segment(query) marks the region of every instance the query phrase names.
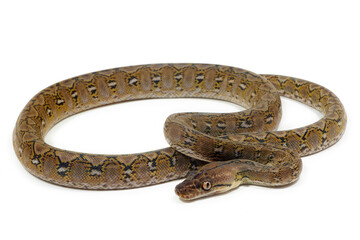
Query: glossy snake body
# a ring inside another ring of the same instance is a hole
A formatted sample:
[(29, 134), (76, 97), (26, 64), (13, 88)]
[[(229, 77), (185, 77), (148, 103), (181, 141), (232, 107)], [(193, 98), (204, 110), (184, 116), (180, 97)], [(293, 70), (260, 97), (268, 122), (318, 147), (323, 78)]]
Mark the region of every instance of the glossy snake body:
[[(289, 184), (297, 180), (301, 171), (301, 157), (318, 152), (336, 143), (344, 133), (346, 122), (346, 114), (340, 101), (333, 93), (319, 85), (299, 79), (274, 75), (258, 75), (242, 69), (218, 65), (196, 64), (157, 64), (125, 67), (90, 73), (57, 83), (43, 90), (31, 99), (21, 113), (16, 124), (13, 137), (14, 149), (23, 166), (32, 174), (44, 180), (64, 186), (89, 189), (118, 189), (144, 186), (186, 177), (188, 178), (176, 187), (176, 193), (183, 199), (193, 199), (226, 191), (242, 184), (255, 184), (267, 186), (277, 186)], [(45, 143), (44, 138), (47, 132), (57, 123), (65, 118), (85, 110), (109, 104), (138, 99), (157, 98), (178, 98), (180, 97), (212, 98), (226, 100), (240, 105), (248, 109), (242, 112), (221, 114), (185, 113), (171, 115), (166, 121), (164, 130), (166, 138), (172, 147), (144, 153), (121, 155), (105, 155), (81, 153), (59, 149)], [(281, 117), (281, 107), (279, 94), (302, 102), (320, 111), (325, 116), (315, 123), (305, 127), (286, 131), (274, 131), (278, 125)]]

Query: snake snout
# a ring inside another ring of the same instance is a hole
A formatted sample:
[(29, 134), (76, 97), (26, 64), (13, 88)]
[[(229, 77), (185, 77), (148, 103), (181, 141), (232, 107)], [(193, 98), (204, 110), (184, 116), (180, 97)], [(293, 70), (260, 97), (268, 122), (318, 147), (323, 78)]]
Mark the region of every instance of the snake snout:
[(187, 180), (184, 181), (176, 186), (175, 188), (175, 192), (179, 197), (180, 198), (184, 200), (191, 200), (197, 198), (198, 194), (196, 188), (196, 182)]
[(175, 188), (175, 193), (180, 197), (178, 198), (185, 199), (186, 193), (185, 195), (184, 189), (176, 187)]

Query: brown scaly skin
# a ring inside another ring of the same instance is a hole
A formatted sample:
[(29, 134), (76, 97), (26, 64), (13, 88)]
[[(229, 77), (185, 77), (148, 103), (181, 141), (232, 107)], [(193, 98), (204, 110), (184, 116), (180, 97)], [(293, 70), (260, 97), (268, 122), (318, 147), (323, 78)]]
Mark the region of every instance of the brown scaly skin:
[[(272, 75), (263, 75), (274, 85), (281, 95), (304, 103), (320, 111), (325, 116), (317, 122), (301, 128), (284, 131), (268, 131), (253, 133), (228, 134), (227, 136), (219, 136), (212, 144), (206, 136), (199, 133), (199, 141), (206, 141), (208, 145), (214, 144), (226, 146), (223, 151), (228, 153), (226, 159), (233, 159), (222, 166), (222, 171), (211, 167), (218, 163), (212, 163), (206, 165), (187, 177), (185, 181), (176, 187), (175, 192), (184, 200), (191, 200), (224, 192), (237, 187), (242, 184), (252, 184), (266, 186), (282, 186), (296, 181), (301, 171), (301, 161), (299, 157), (310, 155), (325, 149), (336, 143), (341, 137), (344, 132), (346, 123), (346, 114), (340, 101), (332, 92), (317, 84), (295, 78)], [(170, 142), (175, 149), (182, 152), (184, 138), (180, 138), (177, 142)], [(187, 129), (183, 127), (177, 131), (177, 135), (182, 135)], [(224, 174), (224, 168), (232, 174)], [(209, 189), (203, 187), (206, 182)]]
[[(175, 190), (182, 199), (190, 199), (213, 194), (231, 189), (242, 183), (270, 186), (284, 185), (296, 181), (301, 171), (301, 157), (323, 150), (338, 141), (345, 129), (346, 117), (342, 104), (332, 92), (316, 84), (298, 79), (272, 75), (258, 75), (242, 69), (218, 65), (198, 64), (158, 64), (126, 67), (113, 69), (87, 74), (60, 82), (48, 87), (32, 98), (21, 113), (15, 126), (13, 139), (15, 152), (23, 165), (30, 173), (44, 180), (64, 186), (89, 189), (115, 189), (130, 188), (149, 185), (185, 177), (192, 172), (183, 185), (194, 185), (196, 190), (181, 190), (181, 183)], [(145, 153), (126, 155), (104, 155), (79, 153), (56, 148), (44, 143), (44, 136), (55, 124), (67, 117), (86, 110), (104, 105), (138, 99), (155, 98), (177, 98), (179, 97), (195, 97), (225, 100), (241, 105), (248, 109), (242, 112), (227, 114), (208, 114), (194, 113), (174, 114), (167, 119), (164, 130), (167, 139), (172, 147)], [(273, 131), (278, 126), (281, 116), (281, 107), (279, 94), (305, 103), (324, 113), (324, 118), (313, 124), (302, 128), (286, 131)], [(205, 182), (201, 178), (205, 173), (213, 176), (210, 189), (202, 190), (197, 188)], [(193, 172), (202, 166), (207, 169), (201, 172)], [(207, 161), (225, 161), (227, 162), (207, 164)], [(188, 184), (193, 180), (198, 184)]]

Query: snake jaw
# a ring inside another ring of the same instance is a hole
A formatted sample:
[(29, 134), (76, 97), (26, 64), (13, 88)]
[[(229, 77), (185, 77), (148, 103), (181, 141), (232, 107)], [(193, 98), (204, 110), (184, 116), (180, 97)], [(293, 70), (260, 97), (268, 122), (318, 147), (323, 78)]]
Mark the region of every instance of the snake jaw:
[(175, 193), (183, 200), (193, 200), (205, 197), (223, 192), (229, 189), (227, 184), (218, 184), (224, 181), (224, 177), (222, 176), (224, 172), (217, 173), (209, 171), (208, 172), (208, 168), (214, 165), (216, 165), (219, 163), (214, 163), (203, 167), (189, 175), (184, 181), (177, 185), (175, 189)]
[(175, 189), (175, 193), (178, 195), (180, 199), (187, 201), (193, 200), (197, 199), (216, 194), (219, 191), (215, 191), (212, 189), (204, 189), (204, 186), (203, 186), (205, 182), (211, 184), (209, 180), (205, 180), (205, 181), (197, 179), (194, 179), (190, 180), (185, 180), (181, 183), (176, 186)]
[(222, 184), (214, 185), (214, 187), (210, 187), (209, 189), (204, 188), (204, 184), (208, 184), (212, 185), (210, 180), (204, 180), (194, 179), (192, 180), (185, 180), (181, 183), (176, 186), (175, 188), (175, 192), (179, 197), (181, 199), (186, 201), (193, 200), (213, 195), (222, 193), (228, 191), (232, 188), (232, 184)]
[(192, 200), (226, 192), (239, 186), (243, 182), (236, 180), (236, 177), (240, 171), (248, 170), (249, 165), (244, 165), (242, 160), (238, 160), (234, 159), (234, 160), (225, 161), (221, 162), (212, 162), (205, 165), (198, 169), (197, 171), (190, 173), (184, 181), (176, 186), (175, 192), (181, 199), (186, 200)]

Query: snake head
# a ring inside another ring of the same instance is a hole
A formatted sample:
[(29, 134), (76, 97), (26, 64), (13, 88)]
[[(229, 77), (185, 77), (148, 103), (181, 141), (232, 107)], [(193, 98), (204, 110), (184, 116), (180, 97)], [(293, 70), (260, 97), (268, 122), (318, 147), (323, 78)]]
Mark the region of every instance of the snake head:
[(234, 182), (236, 173), (231, 165), (232, 165), (232, 161), (227, 161), (225, 162), (213, 162), (206, 165), (202, 167), (196, 171), (192, 173), (181, 183), (176, 186), (175, 191), (178, 196), (183, 200), (192, 200), (221, 193), (228, 191), (235, 187), (239, 185)]

